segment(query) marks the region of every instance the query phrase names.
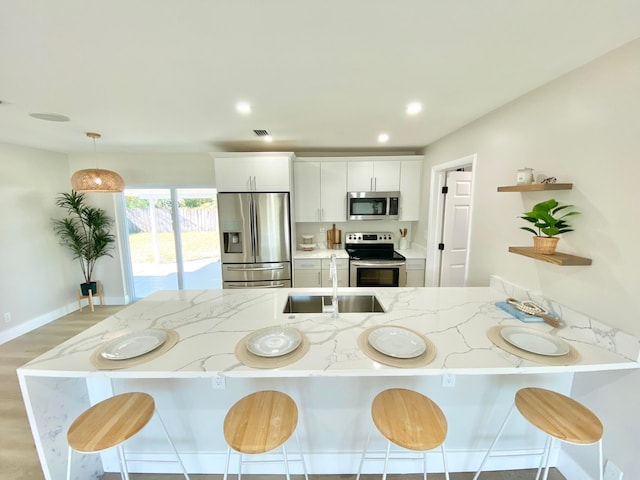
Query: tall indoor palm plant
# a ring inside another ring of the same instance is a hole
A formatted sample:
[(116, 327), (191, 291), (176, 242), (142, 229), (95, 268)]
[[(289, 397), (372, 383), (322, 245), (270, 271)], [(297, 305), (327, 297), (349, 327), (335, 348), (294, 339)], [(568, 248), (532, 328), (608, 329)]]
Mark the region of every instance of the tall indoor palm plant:
[(112, 256), (115, 240), (115, 236), (110, 232), (113, 221), (103, 209), (92, 207), (85, 203), (85, 195), (72, 190), (71, 193), (60, 193), (56, 199), (56, 205), (66, 210), (67, 218), (52, 220), (54, 230), (61, 244), (66, 247), (72, 252), (73, 258), (79, 260), (85, 282), (81, 287), (83, 295), (87, 295), (90, 287), (93, 294), (97, 293), (96, 282), (92, 281), (96, 261), (103, 256)]

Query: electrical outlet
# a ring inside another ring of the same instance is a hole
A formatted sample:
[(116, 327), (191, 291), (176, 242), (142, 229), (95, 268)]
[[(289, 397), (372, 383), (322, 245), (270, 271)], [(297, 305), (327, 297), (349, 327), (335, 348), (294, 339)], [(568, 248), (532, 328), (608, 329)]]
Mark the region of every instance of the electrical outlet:
[(623, 473), (611, 460), (607, 460), (604, 471), (604, 480), (623, 480)]
[(214, 376), (212, 380), (212, 384), (214, 389), (225, 389), (226, 387), (226, 379), (222, 374), (218, 374)]
[(455, 385), (456, 379), (454, 374), (448, 373), (443, 373), (442, 378), (442, 386), (445, 387), (454, 387)]
[(5, 314), (4, 312), (4, 322), (6, 323), (10, 323), (12, 320), (11, 314), (10, 312), (6, 312)]

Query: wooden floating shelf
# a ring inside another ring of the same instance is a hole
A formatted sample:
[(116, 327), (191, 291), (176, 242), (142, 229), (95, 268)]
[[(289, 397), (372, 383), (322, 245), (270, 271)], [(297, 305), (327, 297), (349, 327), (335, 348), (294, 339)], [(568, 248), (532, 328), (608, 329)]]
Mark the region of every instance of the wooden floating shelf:
[(504, 186), (498, 187), (497, 190), (499, 192), (532, 192), (536, 191), (559, 190), (571, 190), (574, 184), (568, 183), (562, 183), (546, 184), (536, 183), (534, 184)]
[(509, 247), (509, 252), (517, 254), (561, 266), (584, 266), (592, 264), (592, 259), (577, 256), (558, 252), (551, 255), (547, 254), (535, 253), (533, 247)]

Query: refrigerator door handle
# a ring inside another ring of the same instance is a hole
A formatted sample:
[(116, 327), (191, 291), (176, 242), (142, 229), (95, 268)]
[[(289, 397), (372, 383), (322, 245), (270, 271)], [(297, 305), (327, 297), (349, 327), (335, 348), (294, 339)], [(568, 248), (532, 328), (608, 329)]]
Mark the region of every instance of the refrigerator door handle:
[(253, 213), (252, 220), (254, 227), (254, 244), (255, 262), (260, 262), (259, 257), (261, 257), (260, 232), (259, 227), (258, 216), (260, 213), (256, 204), (255, 199), (252, 194), (252, 203), (254, 207)]
[(251, 254), (255, 263), (256, 259), (257, 251), (256, 248), (256, 240), (255, 242), (256, 234), (256, 220), (255, 222), (256, 216), (255, 207), (253, 195), (250, 195), (250, 212), (249, 214), (250, 218), (251, 240), (251, 250), (252, 250)]
[[(285, 283), (277, 283), (279, 284), (263, 285), (259, 285), (252, 288), (280, 288), (285, 287)], [(230, 283), (226, 285), (226, 288), (233, 289), (238, 289), (251, 288), (253, 287), (243, 286), (244, 285), (237, 286)]]
[(284, 268), (283, 264), (278, 266), (270, 267), (228, 267), (227, 270), (232, 271), (262, 271), (283, 270)]

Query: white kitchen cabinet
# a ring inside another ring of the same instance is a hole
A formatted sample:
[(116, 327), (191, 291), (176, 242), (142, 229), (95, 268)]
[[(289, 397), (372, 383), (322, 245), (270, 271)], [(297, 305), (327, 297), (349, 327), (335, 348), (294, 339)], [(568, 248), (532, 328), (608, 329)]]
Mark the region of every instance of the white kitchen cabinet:
[(417, 258), (412, 259), (406, 259), (407, 287), (424, 287), (425, 283), (425, 259)]
[[(332, 287), (332, 281), (330, 277), (330, 258), (325, 258), (321, 259), (294, 259), (294, 287), (299, 288), (309, 288)], [(348, 287), (349, 264), (347, 259), (337, 259), (338, 287)]]
[(322, 286), (322, 264), (321, 259), (294, 259), (294, 288), (318, 288)]
[[(337, 259), (336, 263), (337, 267), (338, 281), (338, 287), (349, 287), (349, 263), (348, 259)], [(330, 258), (322, 259), (322, 287), (332, 287), (333, 283), (330, 277)]]
[(294, 173), (294, 189), (295, 221), (300, 222), (332, 221), (337, 222), (346, 221), (347, 166), (346, 162), (299, 161), (294, 163), (293, 167)]
[(401, 165), (399, 161), (391, 160), (382, 160), (360, 161), (355, 160), (348, 163), (348, 191), (400, 191), (400, 173)]
[(291, 155), (259, 156), (221, 156), (215, 158), (214, 163), (217, 191), (222, 192), (259, 191), (280, 192), (290, 191), (291, 175)]
[(320, 190), (321, 186), (320, 177), (320, 162), (303, 161), (305, 162), (294, 162), (293, 168), (294, 176), (294, 190), (295, 222), (314, 222), (321, 221), (321, 194)]
[(404, 160), (400, 162), (401, 166), (400, 171), (400, 192), (401, 192), (399, 221), (419, 221), (420, 196), (421, 190), (421, 183), (423, 164), (423, 160), (421, 156), (418, 160)]

